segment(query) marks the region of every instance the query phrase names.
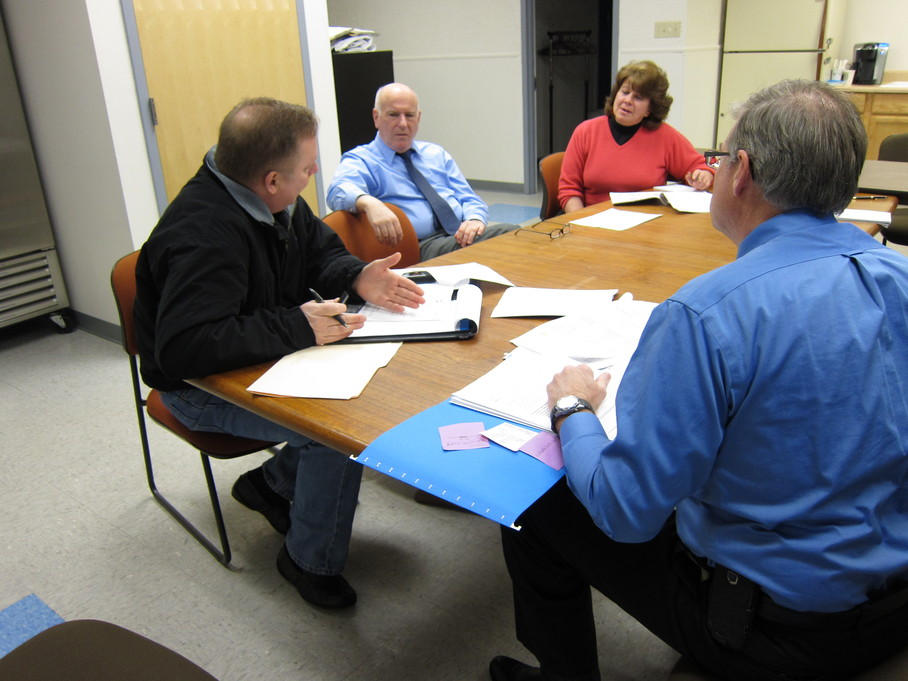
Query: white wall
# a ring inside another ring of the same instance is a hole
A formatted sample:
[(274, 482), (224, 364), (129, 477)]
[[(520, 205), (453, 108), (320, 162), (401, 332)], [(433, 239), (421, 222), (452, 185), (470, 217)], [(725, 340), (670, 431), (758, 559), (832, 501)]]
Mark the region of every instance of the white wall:
[(886, 65), (886, 71), (908, 71), (908, 3), (903, 0), (849, 0), (847, 6), (838, 58), (853, 59), (853, 44), (867, 42), (886, 42), (890, 44)]
[[(377, 30), (377, 48), (393, 50), (395, 79), (410, 86), (418, 93), (423, 114), (418, 138), (441, 144), (451, 153), (466, 176), (471, 179), (523, 184), (523, 117), (520, 0), (460, 0), (456, 2), (427, 2), (423, 0), (388, 0), (379, 3), (360, 0), (331, 0), (328, 8), (330, 24)], [(363, 117), (370, 117), (370, 111), (362, 111)]]
[(316, 113), (319, 119), (318, 141), (319, 157), (319, 172), (316, 176), (320, 215), (327, 214), (326, 201), (327, 190), (340, 159), (340, 145), (330, 44), (328, 33), (328, 17), (326, 1), (298, 0), (297, 5), (305, 32), (300, 38), (303, 49), (307, 84), (307, 103)]
[[(674, 100), (667, 122), (681, 131), (697, 147), (708, 147), (713, 144), (720, 57), (721, 0), (620, 0), (618, 4), (618, 68), (632, 60), (650, 59), (666, 71), (670, 85), (669, 92)], [(658, 21), (681, 21), (681, 38), (654, 38), (654, 24)]]
[[(159, 217), (152, 182), (119, 0), (1, 0), (13, 54), (72, 308), (82, 314), (109, 324), (119, 324), (109, 285), (110, 267), (118, 257), (142, 245)], [(333, 174), (339, 155), (333, 88), (327, 32), (327, 13), (324, 0), (305, 0), (306, 41), (316, 54), (308, 57), (318, 71), (312, 77), (313, 108), (323, 116), (320, 128), (321, 167)]]
[[(83, 0), (1, 0), (11, 46), (72, 308), (97, 319), (117, 324), (117, 317), (109, 285), (109, 271), (115, 259), (133, 249), (130, 217), (138, 223), (147, 207), (147, 191), (132, 191), (143, 182), (141, 154), (129, 159), (125, 148), (131, 144), (127, 136), (113, 135), (112, 123), (129, 116), (127, 108), (136, 106), (134, 92), (126, 91), (111, 120), (106, 105), (105, 87), (110, 88), (117, 69), (99, 68), (87, 3)], [(127, 205), (118, 152), (123, 156), (125, 180), (129, 186), (130, 210)], [(114, 0), (107, 0), (117, 17), (121, 13)], [(104, 50), (108, 57), (117, 52)], [(93, 13), (99, 8), (92, 2)]]

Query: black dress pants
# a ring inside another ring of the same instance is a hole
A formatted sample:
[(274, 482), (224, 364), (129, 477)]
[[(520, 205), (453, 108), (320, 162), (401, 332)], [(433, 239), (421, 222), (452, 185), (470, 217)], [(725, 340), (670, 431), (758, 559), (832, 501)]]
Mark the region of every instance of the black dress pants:
[(908, 607), (903, 605), (880, 614), (880, 609), (861, 609), (828, 615), (797, 613), (774, 604), (765, 594), (741, 649), (729, 648), (714, 640), (707, 625), (710, 579), (677, 539), (673, 516), (655, 539), (637, 545), (612, 541), (598, 528), (562, 479), (516, 521), (522, 530), (502, 529), (503, 552), (513, 584), (517, 637), (539, 661), (546, 679), (596, 681), (600, 678), (590, 587), (595, 587), (666, 643), (716, 676), (736, 681), (829, 681), (848, 677), (908, 645)]

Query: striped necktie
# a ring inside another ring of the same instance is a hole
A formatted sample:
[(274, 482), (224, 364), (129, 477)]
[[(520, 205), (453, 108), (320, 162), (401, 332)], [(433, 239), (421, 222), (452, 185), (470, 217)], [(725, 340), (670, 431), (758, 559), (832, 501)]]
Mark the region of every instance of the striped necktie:
[(438, 224), (449, 234), (455, 234), (460, 225), (460, 221), (450, 206), (429, 183), (423, 174), (415, 168), (410, 158), (411, 150), (398, 154), (403, 160), (411, 179), (429, 203)]

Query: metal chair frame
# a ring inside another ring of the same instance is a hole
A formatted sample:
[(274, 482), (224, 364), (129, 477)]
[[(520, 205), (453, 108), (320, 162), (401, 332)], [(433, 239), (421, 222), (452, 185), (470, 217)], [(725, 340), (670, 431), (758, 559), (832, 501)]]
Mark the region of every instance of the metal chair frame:
[[(144, 397), (138, 368), (137, 347), (132, 316), (135, 297), (135, 265), (139, 255), (138, 250), (118, 260), (111, 273), (111, 283), (121, 323), (123, 347), (129, 357), (134, 399), (148, 486), (154, 499), (193, 537), (224, 566), (233, 569), (231, 563), (232, 555), (220, 502), (210, 463), (210, 458), (228, 459), (246, 455), (272, 447), (274, 443), (224, 434), (193, 431), (185, 427), (170, 414), (156, 390), (152, 389)], [(220, 543), (220, 548), (199, 529), (162, 494), (156, 485), (148, 437), (145, 415), (146, 410), (151, 418), (175, 435), (196, 448), (199, 452)], [(131, 280), (125, 277), (128, 270), (134, 274)], [(118, 274), (127, 280), (118, 280)]]

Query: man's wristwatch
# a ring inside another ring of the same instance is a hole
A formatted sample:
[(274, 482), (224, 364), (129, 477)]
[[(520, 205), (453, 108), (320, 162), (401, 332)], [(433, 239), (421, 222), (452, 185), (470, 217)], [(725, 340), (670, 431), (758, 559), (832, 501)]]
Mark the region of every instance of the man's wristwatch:
[(594, 411), (590, 403), (583, 399), (572, 395), (568, 395), (560, 398), (556, 401), (551, 411), (551, 423), (552, 431), (556, 432), (556, 425), (559, 419), (583, 410)]

